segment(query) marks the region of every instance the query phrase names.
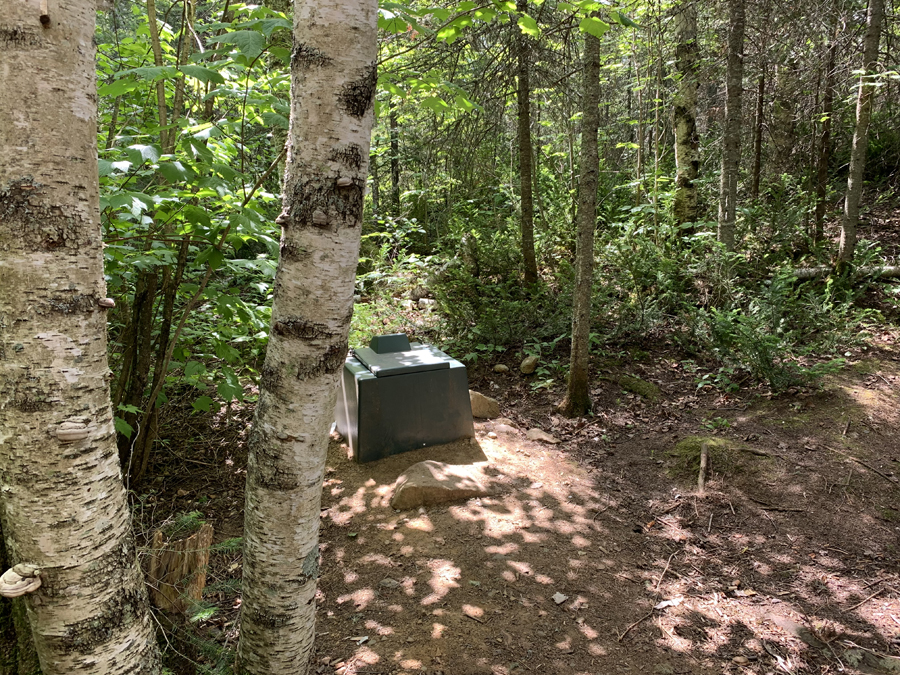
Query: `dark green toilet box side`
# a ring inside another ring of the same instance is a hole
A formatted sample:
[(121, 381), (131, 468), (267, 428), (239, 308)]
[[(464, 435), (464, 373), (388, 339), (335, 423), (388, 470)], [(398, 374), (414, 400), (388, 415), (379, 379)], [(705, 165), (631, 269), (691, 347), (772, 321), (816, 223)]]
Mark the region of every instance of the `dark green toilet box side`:
[[(432, 346), (417, 343), (409, 344), (404, 336), (378, 336), (372, 340), (370, 348), (358, 349), (347, 358), (343, 371), (336, 409), (336, 428), (348, 441), (354, 461), (361, 463), (428, 446), (447, 443), (474, 435), (466, 369), (463, 364)], [(398, 349), (403, 351), (388, 351), (379, 353), (376, 349)]]

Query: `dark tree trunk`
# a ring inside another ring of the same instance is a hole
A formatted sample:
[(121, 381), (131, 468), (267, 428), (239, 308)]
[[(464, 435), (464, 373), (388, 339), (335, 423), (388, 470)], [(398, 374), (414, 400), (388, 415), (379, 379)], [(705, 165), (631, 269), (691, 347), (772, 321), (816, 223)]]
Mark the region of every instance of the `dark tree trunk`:
[(570, 417), (583, 415), (590, 411), (591, 403), (589, 392), (589, 334), (590, 330), (594, 231), (596, 223), (597, 194), (599, 179), (598, 133), (599, 127), (599, 117), (600, 39), (588, 34), (585, 38), (584, 63), (584, 81), (581, 162), (578, 205), (576, 257), (576, 279), (574, 292), (570, 368), (566, 396), (560, 407), (561, 412)]
[(737, 193), (741, 148), (742, 103), (743, 83), (743, 50), (745, 23), (745, 7), (744, 0), (729, 0), (729, 22), (728, 53), (726, 79), (726, 105), (720, 185), (720, 198), (718, 224), (718, 239), (729, 252), (734, 250)]
[(390, 104), (389, 120), (390, 136), (390, 160), (391, 182), (391, 203), (393, 211), (393, 215), (397, 218), (400, 214), (400, 176), (399, 153), (398, 120), (393, 104)]
[(837, 31), (829, 46), (824, 85), (822, 105), (822, 125), (819, 142), (817, 162), (815, 221), (813, 237), (816, 242), (821, 241), (824, 235), (824, 221), (828, 181), (828, 174), (831, 150), (831, 134), (835, 80), (837, 41)]
[[(527, 37), (515, 25), (517, 56), (517, 70), (518, 144), (521, 202), (520, 226), (524, 267), (524, 279), (526, 284), (534, 284), (538, 278), (534, 244), (534, 209), (532, 191), (532, 151), (530, 108), (529, 49)], [(520, 0), (517, 5), (518, 12), (525, 13), (527, 6), (525, 0)]]

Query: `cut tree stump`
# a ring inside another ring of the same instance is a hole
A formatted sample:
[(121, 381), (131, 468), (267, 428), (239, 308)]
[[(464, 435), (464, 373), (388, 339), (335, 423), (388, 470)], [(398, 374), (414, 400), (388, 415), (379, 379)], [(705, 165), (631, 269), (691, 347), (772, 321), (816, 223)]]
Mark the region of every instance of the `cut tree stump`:
[(149, 572), (152, 602), (160, 609), (172, 612), (183, 613), (192, 602), (200, 600), (206, 583), (206, 574), (213, 537), (213, 527), (205, 522), (201, 527), (185, 538), (169, 539), (163, 530), (156, 530), (153, 539), (153, 548)]

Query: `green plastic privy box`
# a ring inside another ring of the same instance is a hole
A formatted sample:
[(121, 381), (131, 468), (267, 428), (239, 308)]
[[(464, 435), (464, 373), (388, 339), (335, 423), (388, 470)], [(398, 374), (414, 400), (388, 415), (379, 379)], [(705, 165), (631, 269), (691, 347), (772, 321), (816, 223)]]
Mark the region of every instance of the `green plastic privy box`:
[(343, 371), (336, 409), (336, 428), (349, 442), (352, 459), (360, 464), (399, 453), (475, 436), (469, 396), (466, 368), (463, 364), (430, 345), (409, 342), (403, 333), (373, 337), (368, 348), (357, 349), (348, 356)]

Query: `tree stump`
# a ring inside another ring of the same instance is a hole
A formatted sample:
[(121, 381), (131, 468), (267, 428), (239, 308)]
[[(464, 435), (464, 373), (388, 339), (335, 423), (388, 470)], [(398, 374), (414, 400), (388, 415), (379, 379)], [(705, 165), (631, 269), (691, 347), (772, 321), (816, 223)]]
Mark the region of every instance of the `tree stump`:
[(165, 529), (158, 530), (154, 533), (152, 554), (149, 573), (151, 588), (151, 597), (154, 605), (163, 610), (179, 613), (183, 613), (194, 601), (200, 601), (206, 582), (206, 574), (213, 537), (213, 529), (210, 524), (204, 523), (187, 537), (177, 534), (167, 534)]

